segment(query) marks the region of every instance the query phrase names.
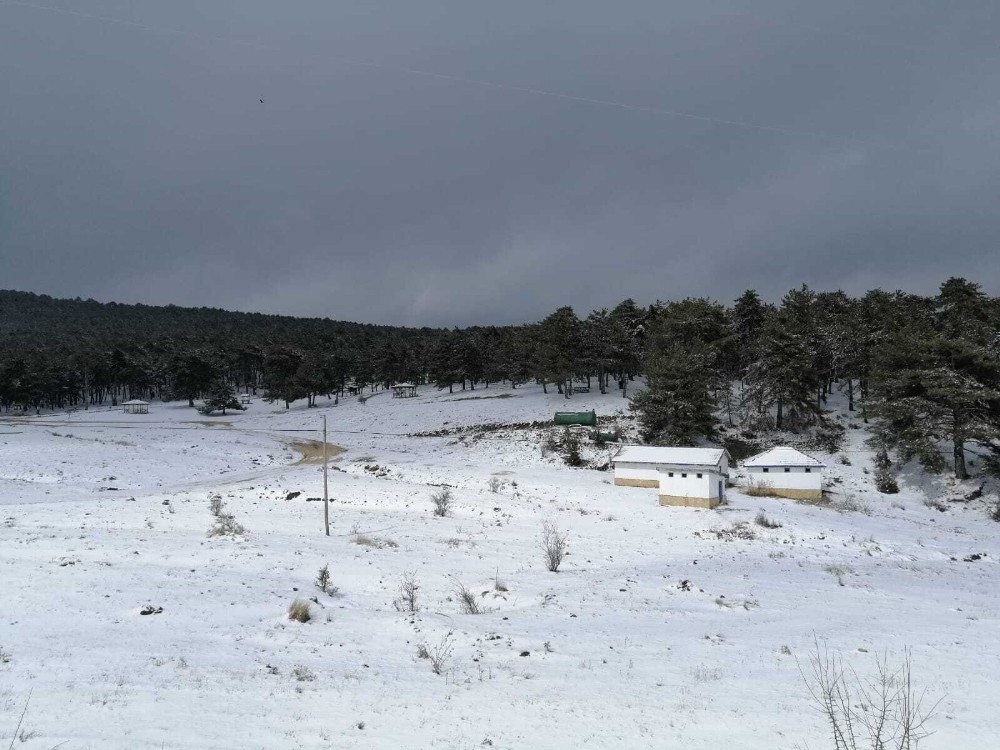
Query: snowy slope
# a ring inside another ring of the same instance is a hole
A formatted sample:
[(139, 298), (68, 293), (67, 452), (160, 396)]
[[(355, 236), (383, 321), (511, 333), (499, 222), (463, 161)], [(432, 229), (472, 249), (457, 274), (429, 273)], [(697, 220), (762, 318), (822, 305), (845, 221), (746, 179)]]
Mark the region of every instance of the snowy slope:
[[(570, 401), (529, 386), (513, 390), (495, 387), (451, 394), (424, 388), (416, 399), (325, 402), (315, 409), (254, 403), (247, 412), (205, 420), (183, 405), (155, 404), (147, 417), (97, 410), (0, 421), (0, 650), (0, 739), (8, 742), (31, 690), (18, 748), (114, 748), (611, 748), (826, 747), (821, 719), (811, 711), (798, 670), (817, 636), (864, 672), (877, 652), (912, 647), (917, 679), (941, 705), (924, 748), (987, 748), (1000, 732), (995, 675), (1000, 662), (997, 531), (980, 504), (927, 507), (925, 500), (955, 495), (945, 479), (902, 481), (899, 496), (874, 492), (862, 429), (849, 429), (848, 464), (821, 452), (842, 509), (730, 493), (730, 505), (714, 511), (658, 507), (653, 490), (614, 487), (607, 472), (564, 467), (556, 456), (542, 457), (542, 429), (468, 429), (476, 425), (541, 421), (565, 407), (613, 415), (627, 403), (616, 394), (576, 394)], [(321, 470), (316, 464), (299, 465), (289, 441), (312, 437), (325, 413), (331, 442), (345, 448), (330, 473), (332, 534), (322, 531)], [(545, 570), (538, 541), (545, 519), (567, 532), (570, 552), (559, 574)], [(247, 536), (210, 537), (209, 495), (218, 492)], [(420, 611), (410, 616), (392, 605), (407, 571), (419, 580)], [(453, 648), (445, 675), (435, 675), (416, 648), (446, 642)], [(434, 518), (429, 497), (439, 483), (454, 488), (454, 515)], [(454, 592), (459, 581), (479, 594), (485, 614), (461, 614)], [(286, 608), (295, 597), (316, 597), (310, 623), (290, 622)], [(339, 594), (319, 593), (312, 580), (325, 563)], [(783, 526), (768, 530), (751, 523), (760, 508)], [(755, 539), (720, 533), (746, 521)], [(139, 615), (146, 604), (164, 608), (161, 614)], [(495, 494), (488, 485), (494, 475), (505, 483)], [(612, 449), (589, 454), (603, 462)], [(446, 436), (412, 436), (447, 429)]]

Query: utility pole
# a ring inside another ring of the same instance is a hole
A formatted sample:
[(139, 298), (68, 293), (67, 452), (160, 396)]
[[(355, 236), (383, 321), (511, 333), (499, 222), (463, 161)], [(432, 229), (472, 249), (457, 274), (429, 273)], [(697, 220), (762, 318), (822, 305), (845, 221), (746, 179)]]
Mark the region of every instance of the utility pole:
[(323, 415), (323, 489), (324, 513), (325, 535), (330, 537), (329, 510), (328, 485), (328, 475), (327, 436), (327, 422), (326, 415)]

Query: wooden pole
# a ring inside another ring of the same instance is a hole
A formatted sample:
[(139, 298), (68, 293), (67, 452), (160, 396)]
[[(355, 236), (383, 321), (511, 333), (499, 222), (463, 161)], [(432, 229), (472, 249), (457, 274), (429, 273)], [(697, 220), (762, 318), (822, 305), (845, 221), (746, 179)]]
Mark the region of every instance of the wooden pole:
[(328, 468), (327, 464), (328, 460), (327, 451), (327, 424), (326, 415), (323, 415), (323, 483), (324, 513), (325, 535), (330, 537), (329, 510), (328, 487)]

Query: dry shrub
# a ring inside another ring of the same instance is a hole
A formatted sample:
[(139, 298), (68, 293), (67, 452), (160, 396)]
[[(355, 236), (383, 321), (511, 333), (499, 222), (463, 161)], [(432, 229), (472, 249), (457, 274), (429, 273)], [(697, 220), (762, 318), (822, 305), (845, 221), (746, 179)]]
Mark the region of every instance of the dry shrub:
[(773, 486), (769, 483), (762, 480), (755, 479), (751, 476), (742, 490), (745, 495), (756, 497), (775, 497)]
[(747, 523), (741, 521), (728, 528), (720, 529), (712, 529), (711, 531), (718, 539), (726, 541), (731, 541), (735, 539), (748, 540), (754, 540), (756, 536), (752, 528), (749, 527)]
[(483, 613), (484, 609), (477, 600), (476, 594), (460, 582), (456, 582), (455, 594), (458, 600), (459, 606), (463, 614), (478, 615)]
[(551, 522), (545, 520), (542, 531), (541, 544), (547, 569), (552, 572), (557, 572), (566, 554), (567, 542), (567, 536), (563, 533)]
[(856, 496), (852, 494), (846, 494), (841, 498), (833, 501), (829, 506), (840, 512), (857, 512), (867, 516), (871, 516), (872, 512), (870, 507)]
[(417, 592), (419, 588), (416, 578), (415, 572), (405, 572), (399, 587), (400, 594), (394, 602), (395, 608), (399, 611), (414, 613), (418, 611), (418, 605)]
[(812, 707), (824, 717), (830, 732), (831, 750), (861, 750), (866, 747), (881, 750), (915, 750), (921, 741), (932, 733), (925, 727), (934, 714), (939, 702), (926, 707), (926, 692), (917, 690), (913, 683), (910, 651), (905, 651), (901, 663), (892, 666), (887, 655), (876, 657), (875, 670), (871, 676), (861, 677), (851, 667), (845, 667), (842, 659), (817, 642), (806, 669), (799, 663), (799, 671), (808, 691)]
[(216, 521), (208, 533), (208, 537), (225, 536), (241, 536), (246, 534), (246, 530), (244, 526), (236, 521), (232, 514), (225, 513), (221, 513), (216, 517)]
[[(430, 647), (423, 645), (418, 648), (418, 657), (429, 659), (434, 674), (440, 675), (446, 672), (453, 650), (452, 632), (449, 631), (436, 646)], [(421, 655), (426, 653), (426, 657)]]
[(214, 494), (209, 497), (209, 504), (210, 512), (214, 517), (218, 517), (221, 515), (223, 508), (223, 501), (221, 495)]
[(302, 599), (296, 599), (288, 606), (288, 619), (302, 623), (310, 621), (311, 617), (310, 605), (309, 601)]
[(370, 547), (378, 549), (391, 548), (397, 548), (398, 544), (393, 540), (388, 538), (369, 536), (362, 534), (357, 534), (352, 538), (353, 543), (361, 546)]
[(444, 517), (449, 515), (453, 501), (453, 495), (450, 488), (446, 487), (431, 495), (431, 500), (434, 506), (434, 515), (440, 517)]
[(777, 529), (782, 527), (782, 524), (767, 517), (763, 511), (759, 511), (755, 517), (754, 522), (759, 526), (770, 529)]

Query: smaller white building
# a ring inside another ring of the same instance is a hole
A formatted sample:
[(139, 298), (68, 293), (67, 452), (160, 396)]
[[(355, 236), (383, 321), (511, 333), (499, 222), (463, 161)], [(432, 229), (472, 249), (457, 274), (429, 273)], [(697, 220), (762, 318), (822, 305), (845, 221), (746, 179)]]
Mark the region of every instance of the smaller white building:
[(752, 483), (767, 490), (775, 496), (796, 499), (818, 499), (822, 497), (824, 463), (792, 447), (776, 447), (743, 461), (743, 468), (747, 470)]
[(724, 448), (655, 447), (651, 446), (623, 446), (612, 460), (616, 485), (627, 486), (657, 488), (660, 505), (712, 508), (724, 502), (726, 482), (728, 478), (729, 454)]

